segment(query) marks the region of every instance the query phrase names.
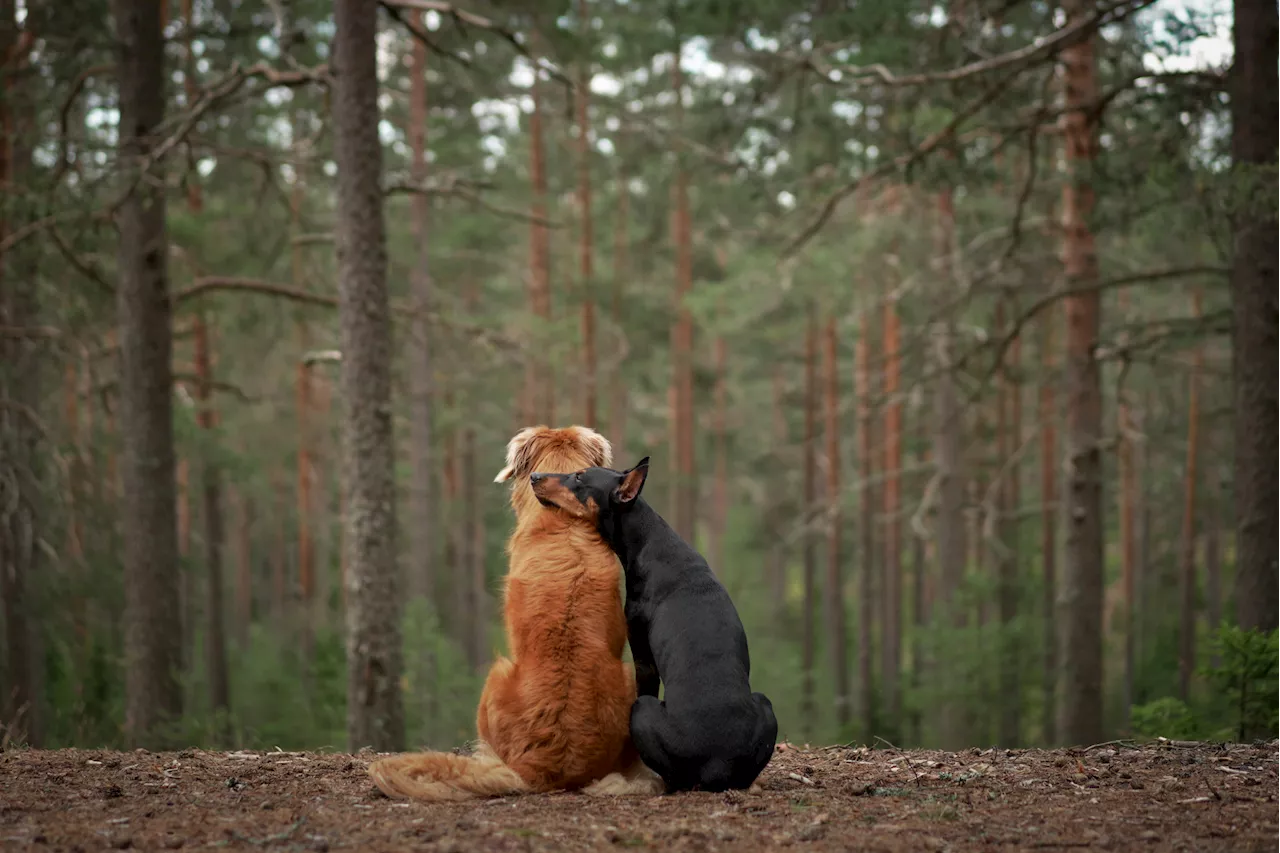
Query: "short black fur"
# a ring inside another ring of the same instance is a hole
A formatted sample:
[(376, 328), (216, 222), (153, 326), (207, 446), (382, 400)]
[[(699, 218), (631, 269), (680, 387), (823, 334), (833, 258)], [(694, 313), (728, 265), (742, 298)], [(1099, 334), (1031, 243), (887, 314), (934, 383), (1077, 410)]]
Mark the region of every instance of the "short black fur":
[[(748, 789), (774, 754), (778, 726), (768, 697), (749, 688), (750, 660), (745, 632), (731, 599), (702, 556), (684, 541), (640, 495), (648, 470), (648, 458), (624, 472), (595, 467), (571, 474), (532, 474), (535, 495), (556, 483), (556, 497), (564, 501), (566, 489), (579, 503), (594, 510), (599, 531), (619, 557), (626, 573), (626, 615), (639, 695), (631, 713), (631, 736), (645, 763), (661, 775), (669, 791)], [(659, 679), (666, 689), (662, 702), (658, 698)], [(549, 506), (558, 505), (540, 495), (539, 499)]]

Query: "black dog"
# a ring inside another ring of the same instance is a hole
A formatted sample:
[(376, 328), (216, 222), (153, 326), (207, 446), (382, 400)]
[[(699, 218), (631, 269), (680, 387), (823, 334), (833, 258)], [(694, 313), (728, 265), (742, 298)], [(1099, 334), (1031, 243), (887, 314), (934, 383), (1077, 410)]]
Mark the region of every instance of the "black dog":
[[(748, 788), (771, 759), (777, 739), (777, 724), (769, 698), (750, 691), (750, 663), (745, 632), (732, 601), (701, 555), (687, 543), (639, 496), (648, 475), (648, 457), (626, 472), (596, 467), (570, 474), (531, 474), (532, 490), (541, 502), (594, 521), (600, 533), (618, 555), (625, 570), (627, 595), (625, 608), (639, 696), (631, 711), (631, 736), (644, 762), (662, 777), (669, 791), (698, 789), (712, 791)], [(664, 701), (658, 701), (659, 678), (665, 686)]]

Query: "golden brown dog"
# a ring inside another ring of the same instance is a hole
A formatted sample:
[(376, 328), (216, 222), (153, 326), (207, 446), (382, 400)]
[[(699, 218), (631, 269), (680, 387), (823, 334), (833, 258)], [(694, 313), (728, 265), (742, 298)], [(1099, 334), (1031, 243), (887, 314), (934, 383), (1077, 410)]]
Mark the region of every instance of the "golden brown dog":
[(556, 429), (541, 426), (524, 429), (507, 446), (507, 466), (495, 477), (497, 482), (513, 480), (511, 499), (517, 525), (508, 542), (509, 567), (505, 592), (505, 624), (510, 656), (497, 658), (489, 672), (476, 715), (480, 746), (472, 757), (446, 753), (409, 754), (382, 759), (368, 767), (373, 780), (387, 796), (439, 800), (580, 788), (598, 794), (661, 793), (662, 781), (640, 762), (629, 737), (629, 713), (637, 695), (633, 668), (621, 660), (626, 636), (617, 558), (589, 521), (540, 504), (531, 491), (529, 475), (534, 472), (570, 472), (611, 462), (611, 448), (603, 436), (581, 426)]

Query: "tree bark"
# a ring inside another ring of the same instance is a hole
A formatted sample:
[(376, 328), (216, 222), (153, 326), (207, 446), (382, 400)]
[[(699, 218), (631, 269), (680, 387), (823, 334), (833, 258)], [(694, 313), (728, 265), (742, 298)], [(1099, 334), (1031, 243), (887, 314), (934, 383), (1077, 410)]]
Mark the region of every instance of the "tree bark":
[[(38, 417), (42, 394), (40, 375), (41, 342), (33, 338), (0, 336), (0, 508), (0, 596), (3, 600), (6, 683), (0, 683), (0, 730), (10, 743), (40, 747), (43, 737), (39, 683), (38, 616), (34, 609), (33, 585), (39, 581), (42, 564), (39, 542), (47, 533), (41, 513), (42, 461), (48, 454)], [(17, 197), (14, 189), (26, 172), (30, 149), (25, 137), (31, 130), (22, 119), (26, 100), (11, 76), (26, 60), (11, 59), (14, 69), (0, 68), (0, 196)], [(0, 256), (0, 325), (15, 327), (33, 326), (39, 324), (38, 277), (25, 256), (30, 247), (18, 247)], [(0, 4), (0, 61), (9, 59), (24, 34), (19, 28), (13, 3)], [(15, 207), (7, 203), (0, 211), (0, 242), (8, 235), (11, 225), (4, 216)]]
[[(1102, 465), (1100, 452), (1102, 404), (1100, 371), (1096, 353), (1099, 337), (1101, 310), (1099, 291), (1090, 289), (1099, 278), (1091, 221), (1094, 207), (1093, 162), (1096, 146), (1096, 120), (1092, 106), (1098, 98), (1093, 34), (1063, 50), (1065, 101), (1063, 134), (1067, 174), (1063, 189), (1063, 261), (1067, 287), (1078, 292), (1064, 300), (1067, 323), (1066, 377), (1067, 401), (1067, 542), (1065, 572), (1058, 599), (1063, 612), (1060, 627), (1061, 682), (1058, 728), (1062, 739), (1069, 744), (1088, 744), (1103, 740), (1103, 656), (1102, 651), (1103, 539)], [(1094, 12), (1095, 0), (1068, 0), (1063, 4), (1069, 25), (1085, 19)]]
[[(168, 244), (165, 227), (164, 188), (143, 180), (130, 193), (117, 212), (119, 235), (117, 306), (119, 333), (119, 397), (123, 457), (121, 469), (126, 500), (121, 505), (125, 575), (126, 740), (130, 745), (155, 747), (164, 743), (163, 726), (182, 714), (182, 695), (178, 675), (181, 634), (178, 595), (174, 441), (172, 424), (171, 315), (167, 269)], [(154, 4), (141, 0), (114, 0), (118, 53), (120, 157), (128, 182), (149, 158), (158, 138), (152, 135), (164, 117), (164, 38)]]
[[(999, 706), (997, 743), (1007, 748), (1019, 747), (1021, 738), (1021, 693), (1018, 642), (1015, 636), (1019, 597), (1018, 533), (1019, 469), (1016, 457), (1021, 448), (1020, 396), (1017, 376), (1020, 368), (1020, 335), (1016, 331), (1001, 373), (997, 444), (1002, 447), (998, 464), (1002, 469), (998, 492), (999, 538), (1003, 550), (999, 559), (998, 606), (1000, 623), (998, 691)], [(1008, 333), (1004, 321), (998, 324), (1002, 334)], [(1019, 312), (1014, 308), (1011, 313), (1016, 318)]]
[(386, 279), (386, 256), (382, 198), (382, 151), (378, 136), (379, 113), (376, 55), (377, 0), (335, 0), (334, 154), (337, 167), (337, 236), (342, 353), (342, 384), (348, 572), (347, 593), (348, 744), (353, 752), (368, 744), (379, 752), (404, 749), (404, 724), (400, 685), (402, 665), (395, 539), (396, 528), (391, 395), (391, 321)]
[[(591, 162), (589, 104), (591, 72), (589, 60), (584, 58), (578, 62), (578, 78), (574, 93), (578, 133), (578, 203), (580, 219), (580, 291), (581, 301), (583, 425), (592, 428), (597, 427), (597, 374), (595, 301), (592, 295), (593, 283), (593, 233), (590, 170)], [(576, 8), (581, 24), (581, 35), (589, 37), (590, 17), (586, 0), (578, 0)]]
[[(672, 427), (676, 454), (675, 501), (672, 513), (672, 525), (679, 535), (692, 545), (695, 540), (697, 488), (694, 451), (693, 374), (693, 346), (694, 332), (692, 315), (685, 302), (692, 289), (692, 240), (688, 193), (688, 175), (683, 161), (677, 163), (674, 185), (673, 241), (676, 248), (676, 288), (674, 304), (675, 319), (671, 332), (671, 346), (673, 370), (672, 380), (675, 396)], [(680, 49), (677, 45), (673, 63), (673, 89), (676, 96), (677, 126), (683, 126), (683, 77), (680, 60)]]
[(1233, 170), (1246, 185), (1251, 202), (1235, 212), (1231, 285), (1233, 318), (1233, 361), (1235, 434), (1236, 588), (1237, 620), (1242, 628), (1269, 631), (1277, 629), (1277, 586), (1280, 502), (1280, 476), (1276, 442), (1278, 414), (1275, 366), (1277, 362), (1277, 257), (1280, 252), (1275, 194), (1280, 104), (1275, 83), (1278, 57), (1277, 4), (1272, 0), (1235, 0), (1233, 33), (1235, 48), (1231, 97)]
[(843, 514), (840, 469), (839, 379), (836, 320), (833, 316), (827, 320), (823, 335), (823, 359), (825, 386), (825, 420), (827, 467), (827, 501), (829, 513), (825, 594), (829, 654), (832, 670), (835, 714), (837, 724), (843, 734), (849, 725), (851, 708), (846, 644), (845, 605), (843, 596), (841, 539)]
[[(1120, 483), (1119, 501), (1121, 566), (1124, 602), (1124, 627), (1125, 635), (1123, 689), (1124, 718), (1127, 725), (1130, 709), (1134, 703), (1136, 652), (1134, 597), (1137, 570), (1135, 530), (1136, 492), (1133, 409), (1131, 395), (1126, 389), (1119, 389), (1117, 397), (1118, 430), (1117, 449), (1117, 460)], [(1127, 294), (1122, 291), (1118, 300), (1122, 314), (1127, 318), (1128, 306)]]
[(713, 365), (715, 380), (713, 407), (713, 465), (714, 471), (710, 544), (711, 566), (713, 572), (719, 573), (724, 570), (724, 542), (726, 534), (729, 503), (728, 474), (728, 456), (727, 343), (721, 335), (714, 340)]
[[(934, 337), (936, 370), (934, 454), (937, 462), (938, 493), (939, 497), (935, 536), (940, 570), (940, 591), (941, 609), (949, 629), (962, 629), (968, 624), (967, 615), (956, 598), (964, 577), (967, 549), (964, 509), (966, 481), (962, 467), (962, 419), (955, 386), (953, 357), (951, 353), (953, 330), (946, 322), (936, 328)], [(965, 710), (953, 699), (961, 690), (954, 650), (942, 649), (939, 653), (938, 668), (952, 698), (940, 708), (939, 734), (944, 748), (958, 748), (967, 744), (968, 728)], [(949, 287), (953, 283), (950, 258), (954, 241), (954, 213), (952, 191), (945, 188), (938, 196), (939, 231), (939, 255), (945, 259), (943, 280)]]
[[(784, 501), (771, 489), (768, 493), (768, 516), (771, 522), (771, 543), (768, 556), (766, 584), (771, 596), (773, 626), (781, 628), (786, 610), (787, 583), (786, 570), (787, 566), (783, 524), (780, 518)], [(774, 460), (781, 465), (780, 451), (789, 445), (790, 438), (785, 407), (785, 380), (782, 366), (775, 366), (772, 379), (772, 433), (774, 444)]]
[(858, 642), (859, 690), (859, 715), (866, 739), (870, 740), (874, 733), (877, 710), (872, 653), (873, 648), (875, 601), (875, 538), (874, 534), (875, 492), (872, 482), (874, 473), (870, 365), (871, 342), (870, 329), (870, 311), (863, 313), (855, 349), (855, 381), (860, 489), (861, 567), (859, 574), (859, 638)]
[(900, 714), (902, 581), (901, 534), (902, 404), (899, 398), (901, 367), (899, 321), (896, 304), (892, 298), (886, 297), (884, 306), (883, 349), (885, 360), (884, 385), (885, 409), (884, 426), (885, 480), (883, 502), (885, 515), (884, 534), (884, 576), (882, 664), (882, 677), (886, 716), (896, 730)]
[(814, 690), (814, 667), (815, 651), (813, 618), (816, 566), (816, 548), (810, 528), (813, 523), (816, 509), (816, 427), (818, 401), (817, 372), (817, 330), (816, 307), (810, 303), (807, 307), (807, 322), (804, 351), (805, 396), (804, 401), (803, 485), (802, 521), (803, 525), (803, 610), (801, 615), (802, 631), (802, 671), (801, 726), (807, 736), (813, 732), (815, 723)]
[[(1219, 512), (1218, 508), (1222, 505), (1222, 490), (1215, 482), (1210, 488), (1211, 495), (1210, 508), (1204, 515), (1205, 604), (1206, 620), (1210, 632), (1216, 632), (1222, 625), (1222, 556)], [(1222, 663), (1214, 643), (1210, 664), (1215, 669)]]
[[(410, 486), (410, 554), (407, 590), (410, 596), (436, 602), (435, 562), (436, 558), (436, 492), (437, 474), (434, 458), (433, 433), (433, 362), (430, 325), (426, 316), (434, 304), (433, 282), (430, 272), (429, 232), (429, 198), (417, 192), (412, 199), (411, 229), (417, 254), (410, 281), (414, 299), (415, 316), (412, 321), (410, 347), (413, 369), (409, 371), (412, 416), (410, 420), (411, 465), (413, 474)], [(419, 39), (413, 39), (412, 70), (410, 75), (409, 136), (411, 152), (411, 178), (415, 184), (425, 183), (427, 175), (427, 79), (428, 67), (426, 47)]]
[[(548, 335), (551, 317), (550, 270), (550, 236), (545, 224), (547, 217), (547, 185), (542, 118), (542, 98), (539, 72), (535, 70), (531, 89), (532, 109), (529, 120), (532, 201), (531, 210), (533, 219), (530, 226), (531, 245), (530, 300), (532, 312), (539, 325), (538, 335)], [(553, 373), (546, 346), (540, 344), (530, 359), (526, 381), (527, 409), (526, 421), (532, 424), (552, 425), (555, 411), (555, 391)]]
[[(1199, 443), (1199, 389), (1204, 351), (1197, 345), (1193, 354), (1193, 361), (1188, 382), (1188, 410), (1186, 460), (1184, 475), (1184, 504), (1183, 508), (1180, 583), (1179, 672), (1179, 696), (1184, 702), (1189, 699), (1191, 680), (1195, 668), (1196, 640), (1196, 607), (1197, 585), (1195, 560), (1197, 542), (1196, 511)], [(1199, 318), (1202, 312), (1202, 293), (1197, 287), (1193, 293), (1193, 316)]]
[(238, 491), (235, 495), (236, 517), (236, 536), (235, 540), (236, 556), (236, 620), (237, 642), (242, 652), (247, 652), (250, 646), (253, 610), (252, 534), (253, 502), (252, 497)]
[(217, 420), (212, 398), (212, 371), (208, 328), (202, 311), (196, 313), (194, 330), (194, 358), (196, 375), (197, 425), (204, 434), (201, 462), (202, 508), (206, 570), (206, 605), (207, 629), (205, 644), (211, 707), (216, 712), (229, 712), (229, 680), (226, 649), (225, 616), (223, 602), (223, 555), (225, 538), (221, 486), (221, 473), (216, 460), (215, 437), (213, 433)]
[[(611, 320), (615, 330), (622, 329), (622, 302), (628, 266), (629, 232), (629, 201), (630, 195), (626, 173), (620, 165), (617, 181), (618, 194), (614, 241), (612, 302), (611, 307)], [(614, 366), (610, 394), (610, 437), (614, 448), (615, 458), (627, 460), (626, 439), (627, 409), (626, 389), (622, 368), (623, 362), (622, 353), (618, 352)], [(622, 161), (623, 155), (620, 149), (617, 157)]]
[(1041, 614), (1043, 622), (1042, 647), (1042, 691), (1044, 695), (1042, 722), (1044, 744), (1057, 744), (1056, 725), (1057, 647), (1056, 611), (1057, 563), (1057, 523), (1059, 499), (1057, 481), (1057, 451), (1056, 434), (1058, 408), (1055, 390), (1054, 328), (1058, 320), (1057, 312), (1050, 306), (1041, 315), (1039, 409), (1040, 442), (1041, 530), (1042, 589)]

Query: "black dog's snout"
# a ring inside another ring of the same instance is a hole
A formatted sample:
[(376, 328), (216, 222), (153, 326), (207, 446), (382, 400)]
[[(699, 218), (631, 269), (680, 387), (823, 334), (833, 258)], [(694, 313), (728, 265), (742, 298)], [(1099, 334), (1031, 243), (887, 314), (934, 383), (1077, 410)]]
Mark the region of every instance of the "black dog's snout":
[(547, 475), (542, 473), (534, 473), (530, 475), (530, 479), (531, 483), (536, 483), (544, 479), (546, 479)]

